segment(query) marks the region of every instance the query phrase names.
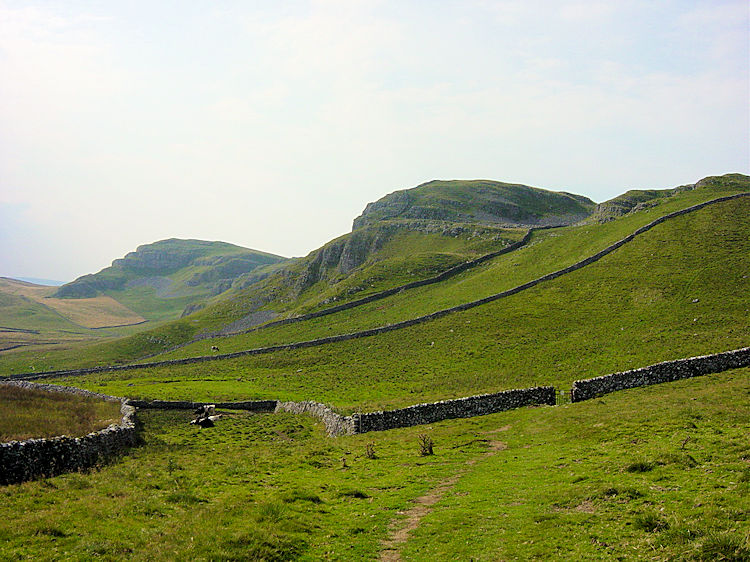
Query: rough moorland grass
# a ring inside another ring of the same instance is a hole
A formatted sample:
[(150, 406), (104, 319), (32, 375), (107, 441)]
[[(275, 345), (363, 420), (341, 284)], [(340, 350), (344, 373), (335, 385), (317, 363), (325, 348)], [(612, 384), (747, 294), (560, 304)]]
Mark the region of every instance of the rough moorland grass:
[[(602, 399), (556, 408), (540, 407), (387, 432), (331, 439), (324, 436), (323, 428), (307, 416), (230, 414), (206, 431), (187, 424), (189, 413), (142, 411), (144, 446), (90, 474), (73, 474), (0, 488), (0, 559), (103, 559), (168, 560), (177, 559), (376, 560), (391, 525), (398, 527), (415, 500), (460, 474), (402, 547), (403, 559), (465, 560), (530, 559), (726, 559), (747, 557), (750, 501), (750, 445), (745, 437), (750, 418), (750, 369), (617, 393)], [(434, 442), (434, 456), (420, 456), (419, 435), (427, 434)], [(654, 465), (651, 471), (629, 472), (627, 466), (640, 461)], [(369, 459), (368, 446), (378, 453)]]
[(743, 201), (711, 208), (664, 223), (598, 262), (583, 269), (512, 297), (418, 326), (368, 338), (312, 348), (191, 365), (156, 368), (64, 379), (66, 383), (116, 395), (205, 400), (264, 398), (320, 400), (349, 411), (362, 411), (548, 383), (566, 389), (575, 380), (643, 366), (661, 361), (728, 350), (748, 345), (750, 296), (750, 202)]
[(61, 393), (27, 389), (6, 385), (0, 385), (0, 442), (64, 435), (78, 437), (106, 427), (112, 423), (120, 422), (120, 404), (96, 399)]

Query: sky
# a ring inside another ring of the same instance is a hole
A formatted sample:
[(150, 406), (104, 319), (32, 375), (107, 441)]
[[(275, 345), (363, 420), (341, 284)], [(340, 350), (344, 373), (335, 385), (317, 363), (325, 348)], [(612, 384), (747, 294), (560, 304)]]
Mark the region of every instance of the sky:
[(579, 193), (600, 203), (629, 189), (662, 189), (695, 182), (705, 176), (750, 171), (750, 7), (747, 1), (633, 0), (579, 1), (490, 0), (300, 1), (0, 1), (0, 276), (69, 280), (101, 269), (139, 245), (171, 237), (224, 241), (289, 257), (303, 255), (351, 229), (351, 222), (371, 200), (434, 179), (491, 179)]

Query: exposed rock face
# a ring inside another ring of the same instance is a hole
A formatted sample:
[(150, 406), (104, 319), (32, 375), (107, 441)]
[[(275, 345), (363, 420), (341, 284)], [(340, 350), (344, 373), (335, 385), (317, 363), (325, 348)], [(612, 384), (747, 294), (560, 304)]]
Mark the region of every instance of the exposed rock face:
[(176, 269), (187, 266), (189, 264), (200, 255), (198, 250), (186, 251), (180, 253), (176, 253), (161, 249), (152, 244), (145, 246), (141, 246), (134, 252), (127, 253), (124, 258), (116, 259), (112, 262), (112, 266), (140, 270), (162, 271)]
[(381, 249), (393, 234), (392, 230), (373, 229), (355, 232), (340, 238), (318, 250), (308, 257), (309, 261), (298, 278), (295, 289), (298, 293), (320, 281), (328, 279), (332, 270), (336, 273), (347, 274), (364, 263), (369, 256)]
[(691, 184), (671, 189), (663, 190), (631, 190), (617, 197), (605, 202), (598, 204), (591, 215), (591, 219), (597, 222), (606, 222), (633, 212), (640, 211), (657, 205), (660, 201), (683, 191), (694, 189), (695, 185)]

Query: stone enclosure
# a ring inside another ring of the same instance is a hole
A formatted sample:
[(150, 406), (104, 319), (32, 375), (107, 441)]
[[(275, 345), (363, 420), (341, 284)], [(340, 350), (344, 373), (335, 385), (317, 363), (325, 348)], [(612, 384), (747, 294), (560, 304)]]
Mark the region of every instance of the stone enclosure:
[(137, 441), (135, 410), (126, 400), (73, 388), (13, 381), (1, 383), (53, 392), (62, 392), (120, 402), (122, 418), (119, 424), (114, 424), (104, 429), (79, 438), (63, 436), (43, 439), (33, 439), (0, 443), (0, 485), (18, 483), (36, 478), (53, 476), (66, 472), (90, 468), (116, 455), (128, 447), (135, 445)]

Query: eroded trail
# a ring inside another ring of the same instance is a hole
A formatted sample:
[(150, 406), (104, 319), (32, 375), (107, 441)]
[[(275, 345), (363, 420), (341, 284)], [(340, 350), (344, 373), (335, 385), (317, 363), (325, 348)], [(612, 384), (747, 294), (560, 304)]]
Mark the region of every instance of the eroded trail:
[[(382, 543), (382, 548), (379, 559), (382, 562), (393, 562), (401, 560), (400, 548), (408, 539), (411, 532), (418, 528), (423, 518), (433, 511), (433, 506), (443, 499), (455, 486), (461, 477), (478, 461), (494, 455), (508, 447), (504, 442), (490, 439), (488, 450), (477, 458), (469, 460), (464, 467), (451, 477), (444, 480), (426, 494), (415, 499), (412, 507), (405, 511), (397, 513), (405, 517), (393, 520), (389, 527), (388, 537)], [(510, 426), (505, 426), (493, 431), (490, 434), (508, 430)]]

